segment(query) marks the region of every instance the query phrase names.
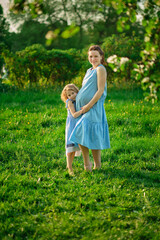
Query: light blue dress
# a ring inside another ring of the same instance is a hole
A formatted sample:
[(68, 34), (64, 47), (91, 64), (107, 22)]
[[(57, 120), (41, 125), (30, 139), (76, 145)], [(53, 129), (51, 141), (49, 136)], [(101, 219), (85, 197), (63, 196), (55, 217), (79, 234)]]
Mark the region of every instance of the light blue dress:
[[(107, 95), (107, 84), (106, 82), (104, 91), (100, 99), (93, 106), (89, 111), (77, 118), (77, 122), (76, 125), (71, 134), (70, 139), (72, 141), (86, 147), (90, 149), (95, 149), (100, 150), (110, 148), (110, 143), (108, 125), (105, 111), (104, 106), (104, 102)], [(91, 100), (97, 91), (98, 90), (97, 83), (97, 68), (93, 69), (92, 68), (88, 69), (85, 76), (83, 80), (82, 87), (76, 97), (76, 111), (78, 111)], [(102, 64), (98, 66), (104, 66)]]
[[(76, 124), (76, 118), (73, 117), (69, 109), (68, 108), (68, 102), (70, 101), (74, 102), (73, 103), (76, 110), (76, 102), (70, 99), (67, 99), (66, 103), (66, 107), (68, 112), (66, 123), (65, 134), (65, 140), (66, 156), (67, 154), (68, 153), (73, 152), (80, 151), (79, 146), (78, 148), (78, 144), (75, 143), (70, 140), (69, 139), (70, 136)], [(75, 154), (78, 155), (78, 153)]]

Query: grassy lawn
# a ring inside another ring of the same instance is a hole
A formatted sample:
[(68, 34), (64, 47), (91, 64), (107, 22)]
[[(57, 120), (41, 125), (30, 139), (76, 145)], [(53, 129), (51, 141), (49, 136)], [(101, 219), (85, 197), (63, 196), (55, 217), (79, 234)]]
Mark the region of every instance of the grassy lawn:
[(105, 102), (105, 106), (110, 132), (111, 149), (102, 151), (102, 170), (90, 173), (84, 172), (82, 156), (75, 159), (73, 165), (75, 176), (71, 177), (66, 171), (65, 146), (65, 123), (67, 114), (64, 104), (60, 99), (60, 91), (54, 91), (50, 89), (45, 91), (25, 91), (1, 93), (0, 98), (0, 197), (0, 239), (4, 240), (17, 239), (60, 240), (67, 239), (100, 240), (134, 239), (143, 240), (160, 239), (160, 118), (160, 102), (153, 105), (148, 102), (144, 102), (142, 93), (140, 89), (124, 90), (109, 89), (107, 98)]

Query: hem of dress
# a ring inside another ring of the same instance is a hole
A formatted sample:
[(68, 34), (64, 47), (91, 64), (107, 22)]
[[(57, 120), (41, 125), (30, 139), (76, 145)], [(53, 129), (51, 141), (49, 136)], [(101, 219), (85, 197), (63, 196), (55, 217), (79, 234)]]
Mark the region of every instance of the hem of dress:
[[(95, 122), (89, 123), (91, 122), (87, 119), (83, 117), (77, 122), (77, 123), (71, 135), (69, 140), (77, 144), (79, 144), (93, 150), (100, 150), (109, 149), (110, 147), (110, 142), (108, 129), (108, 125), (107, 121), (104, 123)], [(88, 128), (93, 127), (94, 129), (94, 133), (98, 132), (98, 130), (99, 128), (99, 130), (101, 133), (100, 135), (105, 137), (101, 137), (103, 138), (98, 140), (100, 141), (96, 143), (95, 142), (93, 139), (97, 140), (97, 135), (96, 133), (94, 137), (92, 136), (93, 140), (92, 138), (91, 144), (88, 142), (90, 142), (89, 138), (87, 142), (87, 135), (86, 137), (84, 133), (86, 133), (88, 129)], [(76, 133), (79, 127), (82, 129), (78, 131), (81, 131), (82, 133), (81, 137), (79, 139), (76, 135)], [(106, 136), (103, 135), (106, 133)], [(82, 123), (83, 121), (83, 125)], [(97, 130), (97, 126), (98, 128)]]
[(91, 148), (86, 144), (85, 144), (78, 142), (78, 140), (77, 139), (73, 137), (72, 139), (74, 139), (74, 141), (78, 144), (87, 148), (91, 150), (101, 150), (110, 149), (111, 147), (109, 143), (109, 146), (102, 147), (96, 148), (98, 147), (93, 148), (92, 146)]
[(68, 153), (80, 151), (79, 147), (77, 147), (73, 146), (75, 147), (70, 147), (66, 149), (66, 157)]

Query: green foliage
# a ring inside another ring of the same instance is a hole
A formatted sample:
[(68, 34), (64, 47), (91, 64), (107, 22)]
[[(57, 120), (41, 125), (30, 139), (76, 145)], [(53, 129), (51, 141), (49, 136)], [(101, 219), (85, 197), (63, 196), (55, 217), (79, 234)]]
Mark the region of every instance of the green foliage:
[(113, 55), (116, 55), (120, 57), (127, 57), (132, 60), (132, 61), (137, 62), (141, 60), (140, 52), (143, 50), (144, 46), (144, 41), (137, 37), (129, 37), (124, 34), (120, 34), (122, 35), (113, 35), (103, 40), (102, 48), (104, 49), (106, 58), (107, 58)]
[(70, 38), (75, 35), (75, 34), (79, 32), (79, 27), (74, 25), (73, 23), (72, 25), (71, 25), (67, 28), (66, 29), (64, 32), (62, 32), (61, 36), (65, 39)]
[(9, 72), (9, 79), (11, 83), (19, 87), (25, 87), (32, 86), (36, 85), (45, 86), (49, 84), (53, 85), (54, 84), (64, 84), (67, 80), (71, 80), (77, 73), (80, 68), (80, 62), (76, 59), (78, 59), (76, 50), (65, 51), (61, 50), (57, 50), (53, 49), (48, 51), (40, 45), (38, 44), (26, 48), (26, 49), (15, 53), (15, 54), (11, 53), (8, 51), (4, 51), (3, 55), (5, 60), (6, 66)]
[[(27, 19), (33, 18), (44, 24), (39, 24), (39, 30), (37, 31), (33, 31), (33, 38), (35, 42), (36, 32), (39, 33), (42, 26), (47, 25), (46, 29), (49, 30), (50, 36), (47, 40), (46, 43), (47, 48), (57, 48), (66, 49), (72, 47), (80, 49), (87, 46), (89, 42), (94, 42), (97, 44), (102, 44), (104, 39), (114, 33), (118, 36), (122, 32), (131, 38), (124, 37), (125, 39), (120, 38), (122, 42), (117, 38), (114, 37), (109, 40), (113, 43), (111, 44), (106, 43), (106, 50), (112, 52), (113, 46), (115, 51), (113, 55), (117, 54), (120, 62), (120, 57), (129, 57), (128, 63), (121, 65), (116, 71), (112, 72), (111, 69), (115, 70), (114, 64), (109, 64), (109, 75), (111, 80), (115, 82), (124, 80), (141, 82), (144, 90), (149, 88), (150, 92), (146, 99), (151, 99), (154, 103), (157, 99), (157, 93), (160, 87), (159, 78), (159, 68), (160, 50), (159, 46), (160, 38), (159, 30), (160, 10), (160, 5), (158, 0), (153, 1), (125, 0), (106, 0), (98, 1), (96, 0), (80, 1), (77, 4), (74, 0), (71, 5), (69, 0), (62, 1), (56, 0), (35, 1), (19, 0), (13, 0), (12, 11), (18, 15), (20, 19), (24, 18), (24, 14)], [(136, 36), (143, 38), (143, 42), (135, 37)], [(148, 83), (144, 84), (146, 77), (148, 78)], [(48, 81), (43, 77), (43, 83)], [(20, 36), (23, 36), (23, 32), (21, 32)], [(114, 38), (117, 42), (112, 42)], [(41, 39), (38, 41), (43, 44)], [(35, 77), (35, 73), (33, 73), (33, 77)], [(22, 42), (26, 45), (25, 41)], [(134, 67), (136, 63), (137, 67)]]
[(45, 9), (44, 7), (43, 0), (36, 0), (35, 2), (35, 0), (31, 2), (27, 0), (14, 0), (13, 3), (14, 3), (11, 8), (11, 12), (12, 11), (15, 13), (13, 14), (18, 14), (20, 12), (26, 13), (27, 11), (28, 10), (30, 14), (33, 17), (31, 18), (35, 18), (43, 13), (45, 13)]
[[(13, 0), (13, 4), (10, 10), (12, 11), (11, 19), (21, 22), (27, 15), (27, 20), (21, 26), (19, 30), (21, 32), (16, 34), (15, 38), (13, 38), (14, 44), (14, 50), (17, 46), (17, 50), (22, 50), (21, 46), (25, 47), (32, 44), (39, 43), (43, 44), (46, 35), (46, 44), (47, 48), (56, 48), (65, 49), (73, 47), (74, 48), (81, 49), (86, 46), (91, 42), (95, 42), (98, 44), (102, 43), (103, 39), (114, 34), (118, 34), (117, 25), (117, 21), (123, 17), (124, 18), (127, 12), (123, 13), (122, 12), (118, 13), (114, 7), (110, 3), (107, 7), (103, 1), (91, 0), (86, 1), (72, 2), (72, 3), (68, 0), (63, 1), (55, 0), (43, 0), (29, 2), (20, 0), (18, 2)], [(132, 17), (130, 22), (129, 20), (128, 23), (129, 28), (125, 29), (124, 31), (127, 35), (131, 36), (133, 32), (139, 36), (142, 35), (143, 30), (140, 33), (139, 29), (143, 29), (143, 26), (140, 26), (139, 22), (134, 22)], [(27, 25), (28, 27), (28, 35), (30, 35), (30, 39), (27, 39)], [(19, 38), (19, 45), (15, 44), (17, 43), (16, 39)], [(43, 33), (47, 31), (48, 32), (45, 36)], [(43, 28), (45, 24), (46, 28)]]
[[(134, 68), (132, 71), (132, 78), (133, 76), (135, 80), (141, 81), (141, 85), (144, 91), (146, 91), (145, 94), (146, 97), (145, 98), (147, 101), (151, 99), (152, 103), (156, 102), (158, 98), (157, 95), (158, 90), (159, 92), (160, 86), (160, 56), (157, 52), (157, 54), (154, 52), (155, 50), (153, 46), (153, 52), (151, 51), (150, 53), (145, 51), (141, 51), (142, 61), (139, 61), (137, 65), (136, 63), (134, 66)], [(149, 94), (148, 91), (145, 90), (149, 90)]]
[(4, 52), (4, 50), (6, 47), (4, 43), (0, 43), (0, 73), (2, 71), (3, 63), (4, 65), (4, 60), (2, 56), (2, 52)]
[(34, 44), (43, 44), (41, 45), (45, 46), (45, 36), (47, 33), (49, 29), (49, 27), (45, 24), (32, 19), (29, 19), (25, 21), (19, 26), (18, 31), (17, 33), (10, 33), (10, 41), (12, 42), (11, 47), (11, 51), (14, 52), (23, 50), (28, 46), (30, 46)]
[[(120, 34), (122, 35), (112, 35), (112, 36), (105, 39), (102, 45), (102, 47), (105, 53), (105, 57), (108, 65), (107, 69), (108, 73), (108, 81), (116, 83), (117, 82), (127, 82), (131, 83), (136, 81), (135, 80), (131, 75), (134, 63), (136, 63), (141, 60), (140, 52), (143, 48), (143, 41), (137, 37), (133, 37), (133, 38), (129, 37), (124, 34)], [(129, 59), (125, 63), (121, 63), (124, 57)], [(112, 55), (115, 61), (109, 61), (109, 58), (112, 58)]]
[(4, 59), (3, 58), (2, 53), (4, 49), (8, 48), (8, 40), (7, 40), (9, 33), (8, 34), (9, 26), (6, 22), (6, 20), (4, 16), (3, 15), (3, 9), (0, 3), (0, 76), (1, 74), (2, 68), (4, 63)]
[(138, 10), (141, 15), (142, 20), (142, 24), (144, 28), (144, 48), (141, 52), (142, 61), (138, 63), (137, 62), (138, 66), (137, 70), (138, 72), (137, 76), (138, 80), (143, 81), (144, 77), (147, 77), (149, 80), (150, 95), (147, 96), (147, 100), (151, 99), (153, 103), (156, 101), (157, 97), (156, 93), (160, 87), (159, 79), (154, 78), (155, 83), (153, 83), (153, 78), (152, 72), (156, 69), (159, 62), (160, 56), (160, 50), (159, 46), (160, 38), (159, 30), (160, 20), (160, 6), (159, 1), (147, 1), (143, 3), (145, 4), (140, 5), (138, 0), (132, 2), (129, 0), (112, 0), (109, 4), (108, 0), (104, 0), (105, 4), (110, 6), (110, 4), (116, 9), (117, 13), (128, 13), (125, 17), (120, 18), (117, 24), (118, 29), (121, 33), (125, 29), (129, 27), (128, 23), (130, 19), (135, 23)]
[(105, 106), (109, 127), (111, 143), (111, 149), (102, 151), (102, 170), (85, 173), (83, 169), (83, 161), (82, 156), (74, 159), (73, 165), (75, 176), (71, 177), (66, 171), (65, 140), (65, 125), (67, 113), (65, 107), (60, 98), (60, 93), (51, 89), (44, 91), (17, 91), (0, 94), (0, 105), (1, 109), (0, 122), (0, 196), (0, 239), (34, 239), (39, 240), (84, 239), (105, 240), (103, 239), (120, 240), (136, 239), (158, 240), (160, 236), (160, 211), (159, 207), (160, 199), (160, 183), (159, 174), (160, 170), (159, 147), (160, 126), (159, 103), (153, 105), (149, 102), (144, 102), (141, 89), (124, 90), (108, 89), (108, 96), (105, 102)]

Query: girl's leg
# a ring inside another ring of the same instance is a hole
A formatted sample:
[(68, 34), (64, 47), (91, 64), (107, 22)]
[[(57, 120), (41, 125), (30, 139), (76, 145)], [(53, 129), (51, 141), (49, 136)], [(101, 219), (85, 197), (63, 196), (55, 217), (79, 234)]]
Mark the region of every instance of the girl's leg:
[(75, 154), (75, 152), (71, 152), (67, 154), (67, 167), (69, 171), (69, 173), (73, 173), (72, 164)]
[(94, 161), (94, 169), (100, 169), (101, 167), (101, 150), (93, 150), (92, 148), (92, 152)]
[(92, 164), (89, 159), (89, 149), (87, 147), (80, 145), (79, 144), (80, 149), (81, 149), (84, 161), (84, 169), (88, 171), (92, 171)]

